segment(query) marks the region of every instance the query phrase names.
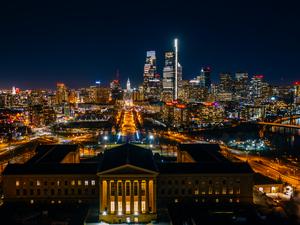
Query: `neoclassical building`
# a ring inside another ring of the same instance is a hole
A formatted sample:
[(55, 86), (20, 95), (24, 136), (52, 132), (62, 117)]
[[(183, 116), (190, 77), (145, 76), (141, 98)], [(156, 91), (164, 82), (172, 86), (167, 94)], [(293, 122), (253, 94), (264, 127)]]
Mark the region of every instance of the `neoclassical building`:
[(90, 160), (79, 161), (78, 149), (77, 145), (64, 145), (38, 146), (36, 155), (25, 164), (9, 164), (4, 171), (3, 176), (4, 202), (24, 202), (30, 204), (58, 204), (73, 203), (87, 204), (98, 208), (99, 220), (110, 223), (133, 222), (149, 222), (157, 219), (163, 211), (167, 209), (169, 204), (177, 204), (181, 202), (197, 202), (205, 204), (252, 203), (253, 172), (247, 163), (233, 163), (228, 161), (218, 153), (218, 147), (206, 144), (180, 145), (177, 162), (163, 162), (158, 157), (154, 158), (151, 150), (129, 144), (125, 144), (106, 151), (100, 156)]

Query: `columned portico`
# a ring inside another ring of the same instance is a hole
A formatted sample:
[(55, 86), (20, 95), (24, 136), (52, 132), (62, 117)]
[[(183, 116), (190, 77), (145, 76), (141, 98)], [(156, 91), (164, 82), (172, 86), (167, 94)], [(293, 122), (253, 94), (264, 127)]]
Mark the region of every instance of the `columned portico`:
[[(109, 171), (99, 174), (100, 182), (99, 181), (100, 187), (100, 220), (111, 223), (128, 222), (149, 222), (156, 218), (156, 198), (155, 200), (156, 192), (156, 172), (152, 171), (145, 171), (141, 168), (134, 168), (130, 174), (129, 173), (125, 175), (116, 173), (121, 172), (123, 168), (132, 166), (128, 165), (122, 168), (117, 168), (118, 171)], [(145, 174), (141, 174), (142, 171)]]

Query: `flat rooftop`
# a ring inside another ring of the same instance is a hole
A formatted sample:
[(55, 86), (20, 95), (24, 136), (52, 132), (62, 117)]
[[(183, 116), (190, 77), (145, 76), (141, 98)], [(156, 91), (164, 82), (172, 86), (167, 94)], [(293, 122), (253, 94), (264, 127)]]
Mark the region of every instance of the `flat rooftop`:
[(218, 162), (229, 162), (229, 160), (224, 157), (220, 152), (220, 148), (218, 144), (204, 144), (200, 143), (202, 144), (180, 144), (179, 146), (179, 150), (187, 152), (195, 161), (199, 163)]
[(59, 163), (71, 152), (76, 152), (78, 149), (78, 145), (39, 145), (36, 149), (36, 153), (31, 159), (26, 162), (26, 164), (42, 164), (46, 163), (50, 164), (55, 163)]

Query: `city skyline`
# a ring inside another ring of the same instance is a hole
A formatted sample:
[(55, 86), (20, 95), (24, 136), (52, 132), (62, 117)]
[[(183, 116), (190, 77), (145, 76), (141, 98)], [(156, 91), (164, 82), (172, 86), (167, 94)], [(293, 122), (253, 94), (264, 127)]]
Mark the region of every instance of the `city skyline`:
[[(297, 41), (300, 36), (299, 30), (295, 29), (299, 17), (296, 13), (295, 7), (290, 4), (281, 5), (264, 3), (256, 4), (242, 4), (233, 1), (219, 4), (190, 2), (184, 4), (178, 1), (173, 4), (169, 1), (159, 2), (154, 1), (148, 6), (145, 12), (143, 4), (128, 5), (118, 1), (101, 5), (95, 2), (85, 5), (81, 5), (74, 1), (71, 6), (66, 3), (55, 4), (39, 3), (6, 3), (1, 14), (2, 28), (0, 42), (1, 53), (0, 58), (0, 87), (5, 89), (15, 85), (23, 89), (44, 88), (53, 88), (58, 81), (65, 82), (68, 86), (76, 88), (93, 84), (96, 79), (107, 85), (114, 77), (115, 72), (118, 68), (123, 85), (129, 76), (135, 86), (143, 81), (143, 69), (145, 52), (151, 50), (156, 51), (158, 72), (162, 76), (164, 53), (173, 49), (172, 39), (178, 38), (180, 43), (180, 61), (183, 68), (183, 79), (191, 79), (199, 75), (202, 67), (208, 66), (212, 67), (212, 79), (215, 83), (221, 72), (228, 72), (247, 71), (250, 75), (259, 74), (264, 74), (267, 80), (274, 84), (291, 84), (299, 78), (296, 58), (299, 58), (299, 45)], [(173, 13), (177, 15), (170, 23)], [(190, 17), (184, 14), (190, 12)], [(282, 16), (278, 17), (279, 12)]]

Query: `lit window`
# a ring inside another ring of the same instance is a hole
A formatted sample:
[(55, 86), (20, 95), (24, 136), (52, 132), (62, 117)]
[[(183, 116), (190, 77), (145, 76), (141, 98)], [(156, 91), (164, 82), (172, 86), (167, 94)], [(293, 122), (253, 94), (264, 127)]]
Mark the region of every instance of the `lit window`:
[(20, 184), (19, 180), (16, 180), (16, 186), (20, 186)]
[(88, 186), (89, 183), (88, 180), (85, 180), (84, 185), (87, 186)]
[(30, 200), (30, 203), (33, 204), (34, 202), (34, 200)]
[(57, 184), (58, 187), (60, 185), (60, 181), (58, 179)]
[(94, 186), (95, 186), (95, 180), (91, 180), (91, 185)]
[(263, 192), (263, 187), (259, 187), (259, 191), (262, 192)]
[(39, 186), (41, 185), (40, 181), (38, 180), (37, 179), (36, 185)]
[(232, 197), (231, 199), (230, 197), (229, 202), (232, 203), (233, 201)]
[(236, 202), (239, 203), (241, 201), (238, 199), (236, 199)]
[(216, 199), (216, 203), (219, 203), (219, 199)]
[(78, 186), (81, 186), (82, 182), (81, 180), (78, 180)]
[(75, 180), (72, 180), (71, 183), (72, 186), (76, 185), (75, 184)]
[(195, 191), (195, 195), (199, 195), (199, 190), (197, 188)]
[(53, 200), (52, 199), (51, 204), (54, 204), (56, 202)]

